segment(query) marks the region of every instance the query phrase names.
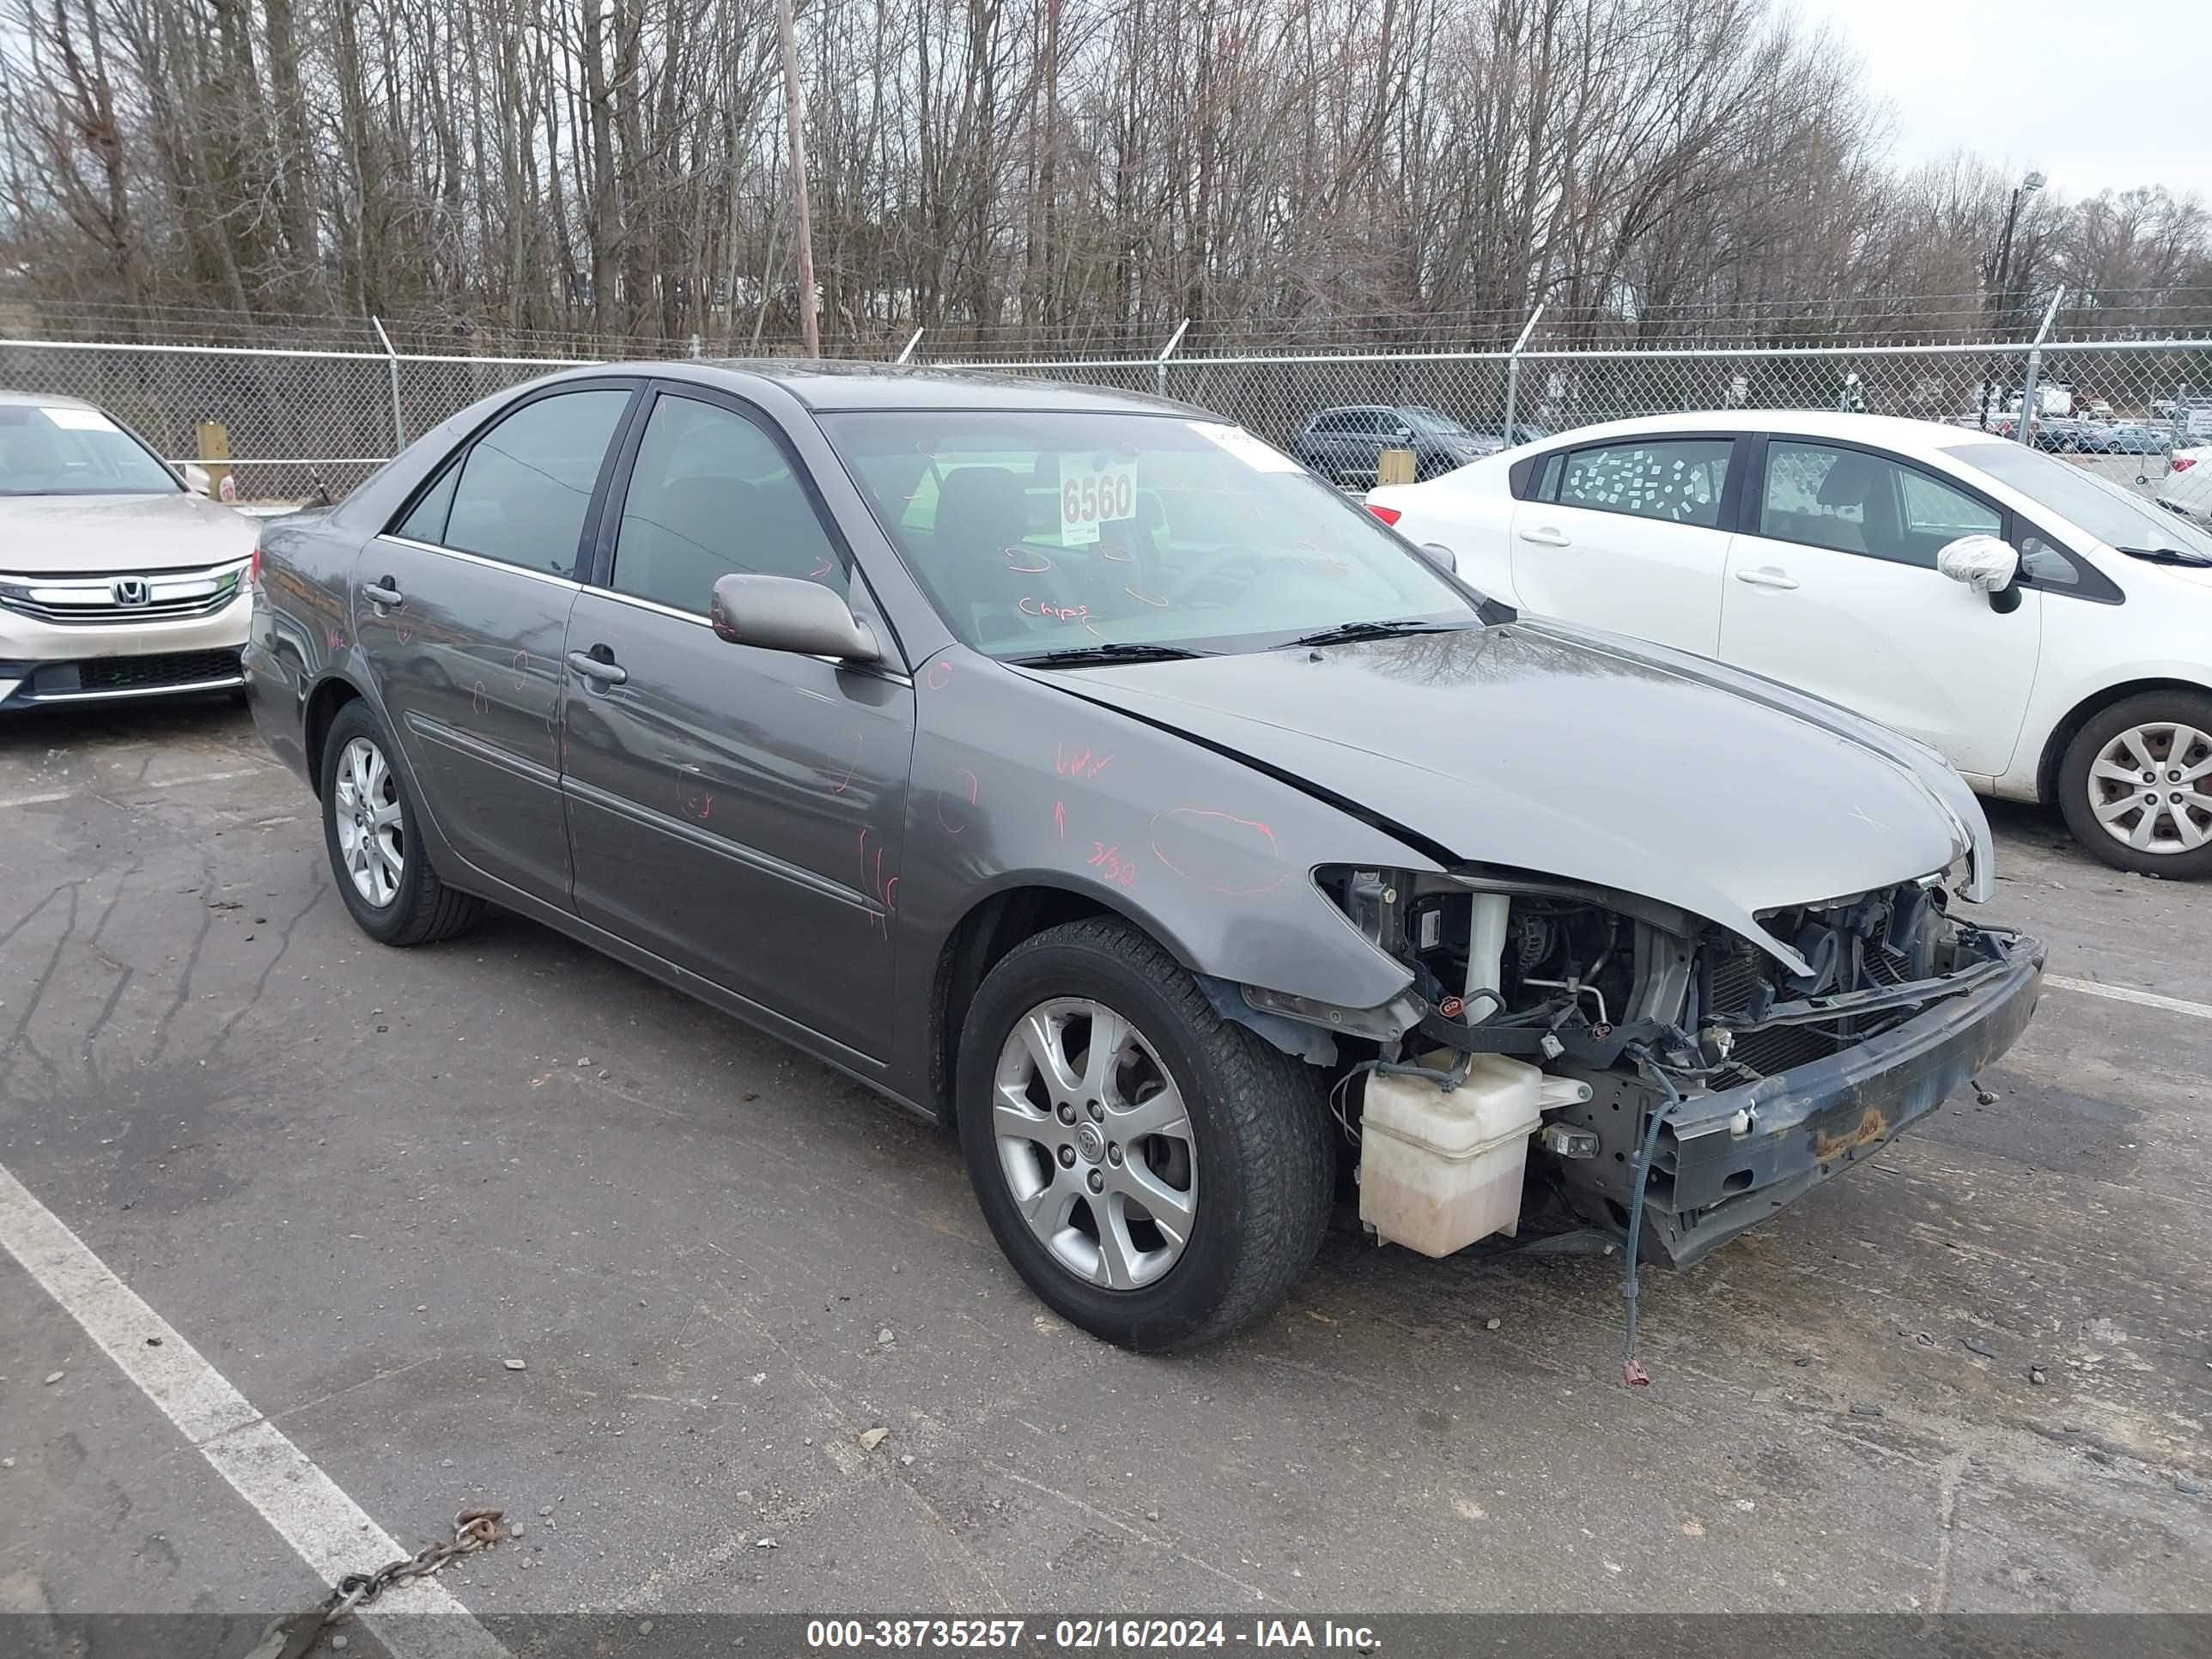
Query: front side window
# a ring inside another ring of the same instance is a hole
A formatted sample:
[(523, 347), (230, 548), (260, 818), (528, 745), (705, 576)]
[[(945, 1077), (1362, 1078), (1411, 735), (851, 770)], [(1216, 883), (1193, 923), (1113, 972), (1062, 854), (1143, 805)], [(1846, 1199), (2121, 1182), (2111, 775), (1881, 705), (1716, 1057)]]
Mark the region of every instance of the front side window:
[(1759, 534), (1771, 538), (1850, 552), (1934, 570), (1941, 547), (1966, 535), (2000, 535), (2002, 517), (1995, 507), (1933, 476), (1885, 457), (1831, 446), (1776, 440), (1768, 445), (1765, 484), (1760, 507)]
[(1567, 457), (1559, 480), (1556, 498), (1559, 504), (1708, 527), (1717, 527), (1733, 445), (1729, 440), (1644, 441), (1576, 451)]
[[(593, 388), (536, 398), (507, 416), (476, 441), (458, 469), (441, 535), (420, 534), (411, 513), (401, 533), (529, 569), (573, 574), (582, 528), (605, 452), (631, 396), (628, 390)], [(444, 491), (442, 478), (421, 504), (427, 507)]]
[(1290, 459), (1241, 428), (1206, 421), (1122, 412), (911, 411), (826, 414), (820, 422), (880, 522), (954, 631), (972, 647), (1004, 658), (1117, 646), (1211, 652), (1265, 649), (1339, 625), (1390, 622), (1417, 628), (1469, 626), (1477, 620), (1466, 599), (1414, 550)]
[(761, 427), (726, 408), (665, 392), (657, 399), (639, 445), (618, 527), (611, 586), (614, 590), (698, 615), (708, 613), (714, 581), (726, 574), (750, 573), (811, 579), (845, 592), (845, 565), (781, 448)]
[(100, 410), (80, 406), (0, 404), (0, 495), (167, 495), (182, 492), (178, 478), (136, 439)]

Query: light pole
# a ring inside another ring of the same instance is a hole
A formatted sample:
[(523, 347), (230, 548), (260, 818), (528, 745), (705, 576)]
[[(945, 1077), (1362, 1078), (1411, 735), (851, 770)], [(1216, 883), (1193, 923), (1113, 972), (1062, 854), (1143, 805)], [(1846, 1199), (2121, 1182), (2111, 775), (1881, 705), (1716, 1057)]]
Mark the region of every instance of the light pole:
[(779, 22), (785, 85), (789, 163), (793, 178), (799, 314), (805, 352), (809, 359), (819, 359), (821, 354), (802, 118), (802, 99), (796, 47), (793, 0), (779, 0)]
[[(2030, 171), (2011, 194), (2001, 240), (1998, 263), (1994, 283), (1995, 330), (2002, 329), (2009, 310), (2009, 264), (2017, 219), (2025, 197), (2042, 188), (2046, 179), (2041, 171)], [(1987, 429), (1990, 399), (1994, 392), (1993, 374), (1985, 376), (1981, 425)], [(2021, 418), (2025, 424), (2030, 414), (2023, 408)]]

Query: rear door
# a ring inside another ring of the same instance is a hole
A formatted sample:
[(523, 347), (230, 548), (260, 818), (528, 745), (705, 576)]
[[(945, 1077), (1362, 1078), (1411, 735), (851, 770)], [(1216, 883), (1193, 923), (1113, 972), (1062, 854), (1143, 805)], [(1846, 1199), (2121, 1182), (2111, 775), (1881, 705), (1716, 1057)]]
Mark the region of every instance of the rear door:
[(2017, 609), (2000, 614), (1984, 595), (1938, 574), (1936, 556), (1943, 544), (1967, 533), (2003, 536), (2010, 526), (2003, 510), (1962, 482), (1879, 449), (1776, 434), (1755, 458), (1743, 532), (1733, 539), (1723, 603), (1723, 659), (1820, 695), (1930, 744), (1961, 771), (1987, 779), (2008, 770), (2040, 659), (2043, 593), (2023, 584)]
[(852, 600), (859, 580), (842, 539), (773, 418), (738, 398), (689, 386), (660, 387), (633, 434), (600, 530), (594, 576), (568, 617), (565, 774), (578, 914), (862, 1056), (882, 1059), (893, 966), (890, 939), (914, 729), (914, 689), (903, 673), (726, 643), (706, 621), (714, 580), (737, 571), (818, 580)]
[(1548, 459), (1540, 473), (1537, 491), (1514, 509), (1511, 565), (1515, 590), (1528, 609), (1711, 657), (1719, 648), (1722, 584), (1739, 471), (1735, 436), (1668, 434), (1578, 447)]
[(563, 907), (569, 902), (570, 858), (558, 780), (562, 650), (580, 545), (612, 459), (613, 439), (636, 388), (636, 381), (561, 382), (514, 405), (456, 452), (384, 534), (367, 543), (355, 562), (354, 624), (388, 720), (430, 815), (456, 854), (476, 870)]

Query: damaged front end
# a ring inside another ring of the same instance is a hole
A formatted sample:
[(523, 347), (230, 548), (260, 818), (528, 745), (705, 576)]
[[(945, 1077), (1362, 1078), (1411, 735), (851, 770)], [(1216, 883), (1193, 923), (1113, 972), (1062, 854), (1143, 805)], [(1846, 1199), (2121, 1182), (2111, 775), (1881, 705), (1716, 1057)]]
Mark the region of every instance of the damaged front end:
[(1387, 1008), (1327, 1013), (1247, 989), (1254, 1011), (1334, 1025), (1342, 1050), (1332, 1097), (1346, 1136), (1359, 1145), (1360, 1212), (1377, 1237), (1440, 1255), (1490, 1238), (1583, 1229), (1639, 1243), (1635, 1255), (1682, 1267), (1888, 1141), (2010, 1047), (2033, 1010), (2044, 954), (2038, 940), (1955, 920), (1942, 872), (1876, 890), (1759, 913), (1762, 944), (1661, 903), (1537, 878), (1331, 868), (1317, 877), (1357, 928), (1413, 972), (1412, 988)]

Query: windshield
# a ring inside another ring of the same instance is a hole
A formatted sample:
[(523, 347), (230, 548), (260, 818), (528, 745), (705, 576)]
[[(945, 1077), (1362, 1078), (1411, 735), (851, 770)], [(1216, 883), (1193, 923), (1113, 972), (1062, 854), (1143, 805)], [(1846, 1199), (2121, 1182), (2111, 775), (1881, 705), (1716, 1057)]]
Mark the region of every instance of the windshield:
[(1412, 406), (1401, 412), (1409, 415), (1420, 423), (1440, 434), (1449, 435), (1471, 435), (1468, 428), (1459, 422), (1435, 410), (1424, 406)]
[(1946, 453), (2012, 486), (2058, 513), (2091, 535), (2113, 547), (2153, 550), (2166, 547), (2212, 559), (2212, 537), (2179, 516), (2078, 465), (2021, 446), (2005, 442), (1979, 442), (1946, 447)]
[(79, 407), (0, 404), (0, 495), (70, 495), (178, 493), (182, 487), (175, 477), (137, 441), (98, 410)]
[(1112, 647), (1214, 652), (1272, 648), (1314, 633), (1365, 623), (1466, 627), (1478, 620), (1468, 600), (1407, 545), (1294, 461), (1239, 428), (1210, 422), (1127, 413), (901, 411), (826, 415), (820, 422), (892, 540), (955, 632), (972, 647), (1009, 659)]

